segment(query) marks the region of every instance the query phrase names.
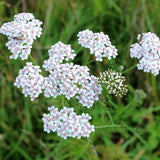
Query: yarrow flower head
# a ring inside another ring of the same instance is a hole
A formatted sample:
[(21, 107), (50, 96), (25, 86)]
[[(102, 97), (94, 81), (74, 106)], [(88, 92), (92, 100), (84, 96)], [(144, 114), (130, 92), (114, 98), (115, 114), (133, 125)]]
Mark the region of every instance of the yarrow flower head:
[(22, 93), (26, 96), (24, 97), (30, 96), (30, 97), (32, 101), (39, 96), (40, 93), (42, 93), (42, 89), (44, 89), (44, 77), (41, 75), (40, 74), (41, 71), (39, 66), (33, 66), (31, 62), (27, 62), (26, 66), (22, 69), (19, 71), (19, 75), (16, 79), (14, 85), (18, 87), (19, 89), (21, 86), (22, 90)]
[(97, 61), (102, 61), (103, 59), (101, 58), (106, 57), (109, 59), (114, 58), (118, 55), (118, 51), (115, 47), (115, 46), (112, 45), (108, 35), (106, 35), (102, 32), (98, 33), (94, 33), (91, 31), (87, 29), (88, 30), (81, 31), (79, 32), (77, 36), (78, 36), (78, 40), (79, 44), (81, 44), (82, 47), (88, 48), (90, 49), (90, 53), (95, 55)]
[(23, 60), (27, 59), (29, 54), (30, 54), (33, 42), (36, 38), (36, 37), (40, 37), (40, 36), (42, 32), (42, 28), (39, 26), (43, 23), (42, 22), (34, 18), (33, 14), (29, 13), (20, 13), (14, 16), (14, 21), (13, 21), (6, 23), (3, 24), (0, 29), (0, 33), (4, 34), (4, 35), (8, 36), (8, 43), (6, 43), (6, 45), (11, 52), (13, 54), (9, 57), (12, 59), (16, 59), (20, 56), (22, 60)]
[(122, 97), (122, 95), (125, 95), (127, 93), (128, 89), (127, 90), (128, 85), (124, 85), (123, 82), (125, 81), (125, 77), (121, 75), (121, 73), (116, 72), (110, 69), (107, 69), (109, 70), (101, 73), (100, 72), (100, 76), (99, 79), (100, 83), (104, 84), (104, 86), (106, 86), (107, 91), (108, 89), (109, 94), (115, 94), (113, 95), (118, 96)]
[(89, 137), (90, 133), (95, 132), (94, 125), (89, 125), (91, 124), (87, 121), (91, 120), (91, 117), (86, 113), (87, 114), (83, 113), (82, 115), (78, 115), (74, 112), (74, 108), (69, 108), (65, 107), (59, 111), (58, 110), (58, 109), (53, 106), (51, 107), (50, 107), (47, 109), (51, 112), (48, 114), (44, 114), (42, 119), (44, 124), (44, 131), (46, 131), (48, 133), (53, 132), (57, 132), (58, 135), (63, 138), (66, 139), (69, 137), (77, 138), (79, 139), (82, 137)]
[(102, 88), (98, 81), (98, 78), (92, 75), (82, 83), (80, 88), (76, 97), (77, 100), (78, 98), (79, 102), (80, 103), (84, 106), (88, 106), (86, 107), (89, 108), (94, 104), (94, 102), (99, 100), (99, 96), (97, 95), (101, 94)]
[(99, 85), (98, 80), (94, 75), (90, 76), (88, 71), (89, 71), (88, 67), (84, 66), (74, 65), (73, 63), (57, 64), (53, 61), (53, 63), (48, 64), (52, 66), (50, 67), (46, 64), (48, 63), (43, 64), (44, 68), (52, 68), (52, 72), (50, 69), (50, 72), (49, 77), (45, 77), (45, 88), (44, 92), (46, 97), (51, 97), (52, 95), (55, 99), (58, 95), (63, 95), (68, 99), (75, 96), (83, 106), (87, 106), (89, 108), (93, 105), (94, 101), (99, 99), (97, 94), (100, 94), (102, 89), (100, 83)]
[(160, 41), (159, 37), (156, 36), (156, 34), (149, 32), (147, 33), (145, 33), (139, 34), (137, 38), (138, 42), (131, 45), (130, 52), (130, 56), (135, 58), (140, 59), (139, 64), (138, 63), (137, 67), (139, 70), (144, 70), (144, 72), (150, 72), (155, 75), (155, 76), (159, 74), (160, 66)]
[[(61, 63), (65, 56), (66, 52), (62, 54), (61, 58), (59, 58), (60, 54), (59, 53), (66, 50), (66, 46), (68, 47), (68, 46), (63, 44), (60, 42), (54, 46), (52, 46), (52, 48), (56, 48), (58, 44), (58, 51), (53, 50), (52, 54), (49, 54), (49, 59), (44, 61), (44, 63), (43, 68), (50, 73), (48, 77), (45, 77), (45, 88), (44, 92), (46, 97), (51, 97), (51, 96), (55, 98), (59, 95), (63, 95), (68, 99), (75, 96), (83, 106), (87, 106), (89, 108), (93, 105), (94, 101), (99, 99), (97, 94), (100, 94), (102, 89), (100, 84), (98, 83), (98, 79), (94, 76), (90, 76), (89, 73), (89, 68), (86, 66), (75, 65), (72, 63), (65, 63), (63, 64)], [(68, 50), (70, 51), (70, 55), (69, 57), (74, 57), (71, 53), (72, 53), (70, 47)]]
[(48, 51), (49, 53), (50, 58), (53, 59), (54, 59), (55, 62), (62, 63), (64, 60), (67, 61), (70, 59), (71, 59), (73, 60), (76, 55), (77, 54), (73, 54), (75, 53), (74, 50), (72, 50), (70, 45), (63, 44), (63, 43), (59, 41), (59, 42), (52, 46), (50, 50)]

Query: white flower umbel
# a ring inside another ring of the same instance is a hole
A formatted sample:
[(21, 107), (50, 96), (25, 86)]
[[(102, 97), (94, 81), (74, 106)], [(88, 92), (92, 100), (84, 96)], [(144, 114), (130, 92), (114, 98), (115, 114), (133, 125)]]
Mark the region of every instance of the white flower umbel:
[(82, 47), (88, 48), (90, 49), (90, 53), (95, 55), (97, 61), (102, 61), (103, 59), (101, 58), (106, 57), (109, 59), (114, 58), (118, 55), (118, 51), (115, 47), (115, 46), (112, 45), (110, 40), (108, 36), (109, 35), (106, 35), (102, 32), (98, 33), (94, 33), (91, 31), (87, 29), (88, 30), (81, 31), (79, 32), (77, 36), (78, 36), (78, 40), (79, 44), (81, 44)]
[(62, 63), (64, 60), (67, 61), (70, 59), (71, 59), (73, 60), (76, 55), (77, 54), (72, 54), (75, 53), (74, 50), (72, 50), (70, 45), (63, 44), (63, 43), (59, 41), (59, 42), (52, 46), (50, 50), (47, 52), (49, 52), (49, 56), (57, 62), (60, 63)]
[(83, 106), (87, 106), (87, 108), (89, 108), (93, 105), (95, 101), (99, 100), (99, 96), (97, 95), (101, 94), (102, 88), (98, 81), (98, 78), (92, 75), (81, 85), (81, 87), (78, 92), (78, 96), (77, 94), (76, 99), (78, 99), (80, 104), (81, 103)]
[(100, 74), (99, 80), (102, 84), (106, 85), (106, 89), (107, 89), (109, 94), (114, 94), (115, 96), (119, 96), (121, 97), (127, 93), (128, 89), (127, 90), (128, 85), (124, 85), (123, 82), (126, 80), (124, 76), (121, 75), (121, 73), (116, 72), (110, 69), (107, 69), (109, 70), (101, 73)]
[(39, 96), (40, 93), (42, 93), (42, 89), (44, 88), (44, 77), (41, 75), (40, 74), (41, 71), (39, 66), (33, 66), (31, 62), (27, 62), (25, 67), (19, 71), (19, 75), (16, 79), (14, 85), (18, 87), (19, 89), (21, 86), (22, 90), (22, 93), (26, 96), (24, 97), (30, 96), (30, 97), (32, 101)]
[(138, 63), (137, 67), (139, 70), (143, 70), (145, 72), (150, 72), (155, 75), (155, 76), (159, 74), (160, 66), (160, 41), (159, 37), (156, 36), (156, 34), (149, 32), (147, 33), (145, 33), (139, 34), (137, 38), (138, 42), (131, 45), (130, 52), (130, 56), (135, 58), (140, 59), (139, 64)]
[(45, 77), (45, 88), (44, 92), (46, 97), (51, 97), (51, 96), (55, 98), (59, 95), (63, 95), (68, 99), (75, 96), (83, 106), (87, 106), (89, 108), (93, 105), (94, 101), (99, 99), (97, 94), (100, 94), (102, 89), (100, 84), (98, 84), (98, 79), (94, 76), (90, 76), (88, 71), (89, 71), (88, 67), (84, 66), (74, 65), (73, 63), (57, 64), (53, 59), (52, 63), (47, 61), (46, 62), (43, 66), (46, 70), (50, 72), (49, 77)]
[(83, 106), (85, 106), (89, 108), (93, 105), (94, 101), (99, 99), (97, 94), (100, 94), (102, 89), (100, 84), (98, 83), (98, 79), (94, 76), (90, 76), (89, 72), (89, 68), (86, 66), (75, 65), (72, 63), (66, 63), (62, 64), (63, 59), (64, 60), (68, 61), (70, 59), (74, 59), (75, 54), (72, 54), (75, 52), (71, 49), (70, 45), (66, 45), (61, 42), (59, 42), (54, 45), (53, 45), (51, 50), (49, 50), (49, 59), (44, 61), (43, 68), (50, 73), (48, 77), (45, 77), (45, 88), (44, 92), (46, 97), (53, 97), (55, 98), (60, 95), (63, 95), (68, 99), (75, 96)]
[(50, 74), (48, 78), (45, 79), (45, 95), (46, 97), (50, 97), (51, 96), (56, 97), (59, 95), (66, 95), (64, 96), (68, 99), (75, 96), (79, 90), (78, 86), (75, 84), (80, 83), (84, 83), (84, 79), (85, 80), (89, 77), (88, 68), (77, 65), (73, 65), (73, 63), (58, 64), (54, 63), (50, 66), (52, 67), (47, 66), (46, 67), (51, 69), (52, 68), (52, 70), (50, 70)]
[(51, 112), (48, 114), (43, 114), (43, 118), (42, 118), (44, 125), (44, 131), (46, 131), (48, 133), (53, 132), (57, 132), (58, 135), (63, 138), (66, 139), (69, 137), (77, 138), (79, 139), (82, 137), (89, 137), (90, 133), (95, 132), (94, 125), (89, 125), (91, 124), (87, 121), (91, 120), (91, 116), (88, 114), (83, 113), (82, 115), (78, 115), (74, 112), (74, 108), (69, 108), (65, 107), (59, 111), (58, 110), (58, 109), (53, 106), (51, 107), (50, 107), (47, 109)]
[(6, 43), (6, 45), (11, 52), (13, 54), (9, 57), (12, 59), (16, 59), (20, 56), (22, 60), (23, 60), (27, 59), (29, 54), (30, 54), (33, 42), (38, 36), (39, 38), (42, 32), (42, 28), (39, 26), (43, 23), (42, 22), (34, 18), (33, 14), (29, 13), (20, 13), (14, 16), (14, 21), (13, 21), (6, 23), (3, 24), (0, 29), (0, 33), (4, 34), (4, 35), (8, 36), (8, 43)]

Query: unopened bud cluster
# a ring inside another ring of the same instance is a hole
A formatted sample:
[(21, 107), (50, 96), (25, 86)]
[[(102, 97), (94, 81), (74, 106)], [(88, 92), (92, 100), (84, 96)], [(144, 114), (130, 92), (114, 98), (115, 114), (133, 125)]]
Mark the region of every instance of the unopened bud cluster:
[(50, 107), (47, 109), (51, 112), (48, 114), (43, 114), (43, 118), (42, 118), (44, 125), (44, 131), (46, 131), (48, 133), (53, 132), (57, 132), (58, 135), (63, 138), (66, 139), (69, 137), (73, 137), (73, 138), (77, 137), (79, 139), (82, 137), (89, 137), (90, 133), (95, 131), (94, 126), (95, 125), (89, 125), (91, 124), (87, 121), (91, 120), (91, 116), (88, 114), (83, 113), (82, 115), (78, 115), (74, 112), (74, 108), (69, 108), (65, 107), (59, 111), (58, 110), (58, 109), (53, 106), (51, 107)]
[(109, 59), (114, 58), (118, 55), (117, 50), (111, 43), (110, 39), (109, 39), (108, 35), (106, 35), (102, 32), (98, 33), (94, 33), (91, 31), (87, 29), (88, 30), (81, 31), (79, 32), (77, 36), (78, 36), (78, 40), (79, 44), (81, 44), (82, 47), (88, 48), (90, 49), (90, 53), (95, 55), (97, 61), (102, 61), (103, 59), (101, 58), (106, 57)]
[(6, 23), (3, 24), (0, 29), (0, 33), (4, 34), (4, 35), (8, 36), (8, 43), (6, 43), (6, 45), (12, 54), (10, 57), (12, 59), (16, 59), (20, 56), (22, 60), (23, 60), (27, 59), (29, 54), (30, 54), (33, 42), (36, 38), (36, 37), (40, 37), (40, 36), (42, 32), (42, 28), (39, 26), (43, 23), (42, 22), (34, 18), (33, 14), (29, 13), (20, 13), (14, 16), (14, 21), (13, 21)]
[(123, 84), (125, 80), (126, 80), (124, 76), (121, 75), (121, 73), (116, 72), (110, 69), (107, 70), (109, 71), (101, 72), (100, 75), (99, 79), (100, 83), (104, 84), (106, 88), (107, 89), (109, 94), (114, 94), (115, 96), (119, 96), (121, 97), (127, 93), (128, 89), (127, 90), (128, 85), (125, 85)]
[(149, 32), (147, 33), (143, 33), (138, 35), (137, 40), (138, 38), (138, 43), (135, 43), (131, 45), (130, 52), (130, 56), (139, 59), (139, 65), (138, 63), (137, 68), (140, 70), (144, 70), (144, 72), (150, 72), (155, 75), (155, 76), (159, 74), (160, 66), (160, 39), (153, 33)]

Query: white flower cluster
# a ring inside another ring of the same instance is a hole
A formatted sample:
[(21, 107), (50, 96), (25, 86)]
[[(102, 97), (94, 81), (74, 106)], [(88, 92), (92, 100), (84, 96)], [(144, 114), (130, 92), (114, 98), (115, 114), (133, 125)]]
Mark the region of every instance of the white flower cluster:
[[(89, 108), (93, 105), (94, 101), (99, 99), (97, 94), (100, 94), (102, 89), (100, 84), (98, 84), (98, 79), (94, 76), (90, 76), (89, 73), (89, 69), (87, 66), (83, 66), (75, 65), (72, 63), (68, 63), (62, 64), (63, 57), (59, 59), (56, 55), (57, 53), (59, 56), (59, 52), (52, 50), (53, 51), (48, 60), (45, 60), (44, 63), (43, 68), (50, 73), (48, 77), (45, 77), (45, 88), (44, 92), (46, 97), (51, 97), (52, 95), (55, 99), (58, 95), (63, 95), (68, 99), (75, 96), (83, 106), (87, 106)], [(52, 48), (59, 48), (60, 52), (64, 50), (65, 50), (66, 45), (62, 44), (60, 42), (56, 44), (55, 43), (56, 47), (52, 46)], [(74, 52), (73, 50), (69, 49), (67, 50)], [(70, 53), (71, 56), (71, 52)]]
[(102, 61), (103, 59), (101, 58), (106, 57), (109, 59), (114, 58), (118, 55), (118, 51), (115, 47), (115, 46), (112, 45), (110, 40), (108, 36), (109, 35), (106, 35), (102, 32), (98, 33), (94, 33), (91, 31), (87, 29), (88, 30), (81, 31), (79, 32), (77, 36), (78, 36), (78, 40), (79, 44), (81, 44), (82, 47), (88, 48), (90, 49), (90, 53), (95, 55), (97, 61)]
[(137, 68), (140, 70), (144, 70), (144, 72), (150, 72), (155, 75), (155, 76), (159, 74), (160, 66), (160, 39), (153, 33), (149, 32), (147, 33), (143, 33), (138, 35), (137, 40), (138, 38), (138, 43), (132, 44), (130, 50), (130, 56), (135, 58), (140, 59), (139, 64), (138, 63)]
[(19, 71), (19, 75), (16, 79), (14, 85), (18, 87), (19, 89), (21, 86), (22, 90), (22, 93), (26, 96), (24, 97), (30, 96), (30, 97), (32, 101), (39, 96), (40, 93), (42, 93), (42, 89), (44, 89), (44, 77), (41, 75), (40, 74), (41, 71), (39, 66), (33, 66), (31, 62), (27, 62), (26, 64), (27, 64), (24, 68)]
[(42, 32), (42, 28), (39, 26), (43, 23), (42, 22), (34, 18), (33, 14), (29, 13), (20, 13), (14, 16), (14, 21), (13, 21), (6, 23), (3, 24), (0, 29), (0, 33), (4, 34), (4, 35), (8, 36), (8, 43), (6, 43), (6, 45), (11, 52), (13, 54), (9, 57), (12, 59), (16, 59), (20, 56), (22, 60), (23, 60), (27, 59), (29, 54), (30, 54), (33, 42), (36, 38), (36, 37), (40, 37), (40, 36)]
[[(83, 66), (75, 65), (72, 63), (61, 63), (64, 59), (68, 59), (64, 52), (63, 54), (62, 52), (68, 50), (68, 57), (72, 58), (73, 60), (74, 56), (73, 53), (72, 55), (73, 50), (71, 50), (70, 46), (64, 45), (61, 41), (54, 45), (56, 46), (52, 46), (52, 53), (49, 49), (50, 54), (49, 55), (49, 59), (44, 61), (44, 63), (43, 67), (47, 71), (49, 71), (49, 75), (48, 77), (44, 77), (38, 72), (42, 72), (41, 71), (39, 66), (33, 66), (31, 62), (30, 64), (28, 61), (27, 66), (25, 66), (21, 71), (20, 69), (19, 75), (16, 79), (14, 85), (18, 87), (18, 88), (22, 87), (22, 93), (26, 95), (25, 96), (29, 95), (31, 97), (31, 101), (38, 97), (41, 92), (42, 94), (42, 88), (44, 91), (44, 96), (50, 98), (48, 97), (53, 97), (55, 98), (60, 95), (63, 95), (68, 99), (75, 96), (76, 100), (77, 98), (81, 104), (89, 108), (93, 105), (95, 101), (99, 99), (98, 95), (100, 94), (102, 89), (101, 86), (98, 81), (98, 80), (99, 79), (92, 75), (91, 77), (89, 74), (89, 69), (87, 66)], [(59, 58), (62, 55), (58, 54), (61, 52), (63, 57)], [(57, 52), (57, 49), (54, 48), (59, 48)]]
[(44, 131), (46, 131), (48, 133), (53, 132), (57, 132), (58, 135), (65, 139), (66, 139), (69, 137), (73, 137), (73, 138), (77, 137), (79, 139), (82, 137), (89, 137), (89, 135), (90, 133), (95, 131), (94, 126), (95, 125), (89, 125), (91, 124), (87, 121), (91, 120), (91, 117), (87, 114), (83, 113), (82, 115), (76, 115), (75, 111), (74, 113), (74, 108), (69, 108), (65, 107), (59, 111), (58, 110), (58, 109), (53, 106), (51, 107), (50, 107), (47, 109), (51, 112), (48, 114), (44, 114), (42, 119), (44, 123)]
[[(52, 70), (50, 73), (49, 77), (46, 77), (45, 82), (45, 95), (46, 97), (50, 97), (51, 96), (56, 97), (59, 95), (65, 95), (67, 99), (71, 99), (70, 98), (75, 96), (79, 90), (77, 84), (84, 83), (84, 79), (85, 81), (88, 76), (89, 78), (88, 68), (77, 65), (73, 65), (73, 63), (58, 64), (54, 64), (54, 62), (51, 66)], [(47, 68), (49, 68), (50, 67), (46, 64), (42, 65)]]
[(52, 60), (53, 58), (56, 62), (61, 63), (65, 60), (66, 61), (68, 61), (70, 59), (75, 59), (73, 58), (77, 55), (72, 53), (74, 53), (74, 50), (72, 50), (70, 45), (66, 45), (59, 41), (59, 42), (52, 46), (51, 45), (51, 49), (47, 52), (49, 52), (49, 58), (50, 56)]
[(89, 78), (88, 76), (88, 80), (87, 78), (82, 84), (80, 84), (81, 86), (78, 92), (78, 96), (77, 94), (76, 99), (78, 99), (80, 104), (81, 103), (83, 106), (87, 106), (87, 108), (89, 108), (95, 103), (93, 102), (99, 100), (99, 99), (98, 95), (101, 94), (102, 88), (100, 84), (99, 83), (98, 78), (92, 75)]
[(103, 84), (107, 85), (106, 86), (107, 91), (108, 89), (109, 94), (115, 94), (115, 96), (120, 96), (121, 98), (123, 94), (124, 95), (127, 93), (128, 89), (127, 90), (128, 85), (124, 85), (123, 82), (126, 80), (124, 76), (121, 75), (121, 73), (116, 72), (110, 69), (107, 69), (109, 70), (101, 73), (100, 74), (99, 81)]

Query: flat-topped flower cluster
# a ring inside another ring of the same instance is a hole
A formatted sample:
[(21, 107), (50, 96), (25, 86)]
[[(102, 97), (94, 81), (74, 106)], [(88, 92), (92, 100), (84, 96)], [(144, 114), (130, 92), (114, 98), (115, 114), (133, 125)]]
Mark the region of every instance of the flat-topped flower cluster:
[(21, 13), (19, 14), (14, 16), (14, 21), (13, 21), (6, 23), (3, 24), (0, 29), (0, 33), (4, 34), (4, 35), (8, 36), (8, 43), (6, 43), (6, 45), (12, 54), (10, 57), (12, 59), (16, 59), (20, 56), (22, 60), (23, 60), (27, 59), (29, 54), (30, 54), (33, 42), (36, 38), (36, 37), (40, 37), (40, 36), (42, 33), (42, 28), (40, 27), (42, 23), (42, 22), (34, 18), (33, 14), (29, 13)]
[(62, 63), (64, 60), (67, 61), (70, 59), (74, 59), (75, 55), (75, 51), (71, 49), (70, 45), (66, 45), (61, 42), (57, 42), (49, 51), (49, 59), (44, 61), (44, 63), (43, 68), (50, 73), (48, 77), (45, 77), (45, 90), (44, 92), (46, 97), (51, 97), (52, 95), (55, 99), (58, 95), (63, 95), (68, 99), (75, 96), (83, 106), (87, 106), (89, 108), (93, 105), (94, 101), (99, 99), (97, 94), (100, 94), (102, 89), (100, 84), (98, 84), (98, 78), (92, 75), (90, 77), (89, 71), (89, 67), (85, 66), (76, 65), (72, 63)]
[[(41, 71), (39, 66), (35, 66), (34, 67), (32, 63), (27, 63), (27, 67), (26, 65), (21, 71), (20, 69), (19, 75), (16, 79), (14, 85), (18, 87), (18, 88), (22, 87), (22, 93), (26, 96), (30, 96), (30, 97), (32, 101), (39, 96), (40, 92), (41, 94), (43, 89), (44, 91), (44, 96), (48, 98), (52, 97), (56, 98), (58, 96), (63, 95), (68, 99), (75, 96), (75, 97), (82, 105), (88, 107), (86, 108), (90, 108), (93, 105), (95, 101), (99, 99), (98, 95), (100, 94), (102, 89), (100, 84), (98, 82), (98, 78), (94, 76), (89, 74), (89, 68), (86, 66), (75, 65), (72, 63), (62, 63), (64, 59), (69, 61), (69, 57), (73, 59), (75, 55), (73, 54), (74, 52), (69, 45), (66, 45), (61, 42), (57, 42), (54, 46), (53, 45), (51, 50), (49, 50), (49, 59), (44, 61), (43, 69), (44, 68), (46, 69), (45, 70), (49, 72), (49, 76), (47, 77), (43, 77), (40, 73)], [(68, 50), (67, 54), (66, 56), (64, 51)]]
[(32, 62), (27, 62), (25, 67), (19, 71), (19, 75), (16, 79), (14, 83), (14, 85), (18, 87), (19, 89), (21, 86), (22, 90), (22, 93), (26, 96), (24, 97), (30, 96), (32, 102), (35, 98), (36, 98), (42, 93), (42, 89), (44, 89), (44, 77), (41, 75), (40, 74), (41, 71), (39, 66), (33, 66)]
[(82, 115), (78, 115), (74, 112), (74, 108), (69, 108), (65, 107), (59, 111), (58, 112), (58, 108), (56, 108), (53, 106), (51, 107), (50, 107), (47, 109), (51, 112), (48, 114), (43, 114), (43, 118), (42, 119), (44, 123), (44, 131), (46, 131), (48, 133), (53, 132), (57, 132), (58, 135), (65, 139), (66, 139), (69, 137), (73, 137), (73, 138), (77, 137), (79, 140), (82, 136), (85, 137), (89, 137), (89, 135), (90, 133), (95, 131), (94, 126), (95, 125), (89, 125), (91, 124), (87, 121), (91, 120), (91, 116), (88, 114), (83, 113)]
[(137, 67), (139, 70), (143, 70), (145, 72), (150, 72), (155, 75), (155, 76), (159, 74), (160, 68), (160, 41), (159, 37), (156, 36), (156, 34), (149, 32), (147, 33), (145, 33), (139, 34), (137, 38), (138, 42), (131, 45), (130, 52), (130, 56), (139, 59), (139, 65), (138, 63)]
[[(75, 96), (83, 106), (85, 106), (88, 108), (89, 108), (93, 105), (94, 101), (99, 99), (98, 96), (98, 94), (100, 94), (102, 89), (100, 84), (98, 82), (98, 78), (92, 75), (90, 76), (88, 71), (89, 71), (88, 67), (85, 66), (75, 65), (72, 63), (59, 64), (55, 64), (53, 60), (53, 62), (51, 66), (52, 70), (48, 71), (50, 72), (49, 76), (45, 78), (45, 90), (44, 92), (46, 97), (51, 97), (52, 95), (55, 99), (58, 95), (63, 95), (68, 99)], [(44, 66), (47, 68), (46, 64), (46, 62)]]
[(102, 57), (107, 57), (109, 59), (114, 58), (118, 55), (118, 51), (115, 47), (115, 46), (112, 45), (108, 35), (106, 35), (102, 32), (98, 33), (94, 33), (91, 31), (87, 29), (88, 30), (81, 31), (79, 32), (77, 36), (78, 36), (78, 40), (79, 44), (81, 44), (82, 47), (88, 48), (90, 49), (90, 53), (95, 55), (97, 61), (103, 61)]

